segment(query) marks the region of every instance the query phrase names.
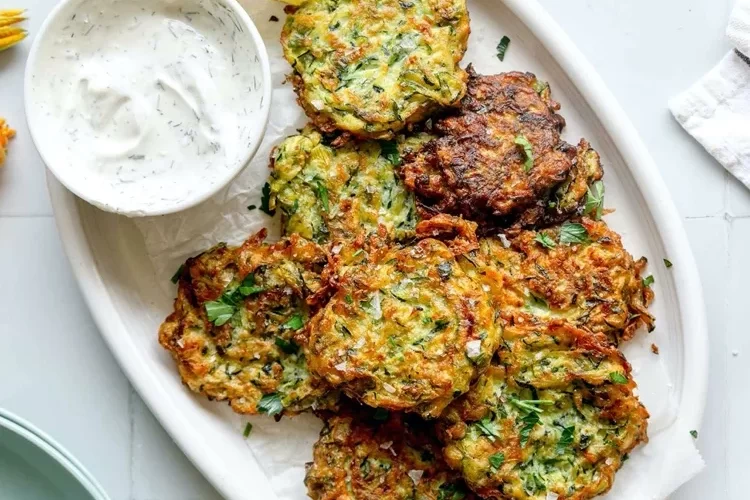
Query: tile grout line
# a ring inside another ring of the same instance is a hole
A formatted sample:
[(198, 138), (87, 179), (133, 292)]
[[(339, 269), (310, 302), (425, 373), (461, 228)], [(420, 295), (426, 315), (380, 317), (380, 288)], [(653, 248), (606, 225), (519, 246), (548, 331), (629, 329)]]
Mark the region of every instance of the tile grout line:
[(43, 219), (52, 218), (55, 216), (52, 214), (0, 214), (0, 219), (22, 219), (26, 218), (31, 219)]

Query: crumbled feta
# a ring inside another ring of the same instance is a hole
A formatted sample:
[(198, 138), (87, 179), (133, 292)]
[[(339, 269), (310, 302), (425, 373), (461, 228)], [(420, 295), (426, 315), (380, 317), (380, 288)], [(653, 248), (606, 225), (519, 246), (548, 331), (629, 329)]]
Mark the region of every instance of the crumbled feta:
[(411, 478), (415, 485), (418, 484), (421, 479), (422, 475), (423, 477), (424, 471), (422, 470), (410, 470), (407, 475)]
[(347, 368), (347, 363), (346, 361), (342, 361), (342, 362), (334, 366), (335, 369), (339, 371), (345, 371)]
[(489, 286), (485, 284), (486, 285), (482, 285), (482, 289), (486, 292), (489, 292), (490, 291), (490, 287)]
[(506, 234), (501, 233), (499, 234), (498, 235), (498, 239), (499, 238), (504, 248), (509, 248), (511, 244), (510, 243), (510, 242), (505, 235)]
[(321, 100), (312, 100), (310, 103), (315, 109), (319, 111), (323, 109), (324, 105), (323, 101)]
[(559, 496), (557, 493), (551, 492), (547, 492), (545, 499), (546, 500), (558, 500)]
[(386, 391), (392, 394), (393, 393), (397, 392), (396, 391), (395, 387), (388, 383), (384, 383), (383, 386)]
[(481, 352), (481, 340), (473, 340), (466, 343), (466, 351), (467, 355), (470, 359), (474, 359), (480, 356)]
[(380, 293), (376, 291), (371, 302), (372, 306), (372, 315), (374, 319), (378, 320), (382, 318), (381, 300)]
[(340, 244), (333, 246), (331, 250), (333, 254), (338, 255), (340, 252), (342, 248), (342, 245)]
[(353, 345), (354, 349), (358, 349), (364, 346), (365, 342), (365, 339), (362, 337)]

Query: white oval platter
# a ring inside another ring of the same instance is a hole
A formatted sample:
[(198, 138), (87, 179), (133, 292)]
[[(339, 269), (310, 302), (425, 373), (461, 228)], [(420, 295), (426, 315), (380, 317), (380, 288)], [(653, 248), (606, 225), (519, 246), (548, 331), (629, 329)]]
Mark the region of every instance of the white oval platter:
[[(660, 360), (671, 381), (669, 388), (653, 387), (650, 374), (635, 372), (642, 399), (652, 413), (651, 434), (671, 423), (657, 415), (677, 415), (689, 429), (699, 429), (707, 390), (707, 326), (699, 277), (681, 221), (657, 169), (633, 126), (590, 64), (535, 0), (468, 0), (473, 26), (469, 55), (463, 62), (473, 62), (480, 74), (514, 70), (531, 71), (551, 84), (554, 98), (562, 104), (562, 113), (568, 124), (563, 137), (572, 144), (585, 136), (601, 154), (605, 168), (606, 206), (618, 209), (605, 220), (622, 235), (625, 245), (635, 256), (646, 255), (650, 261), (649, 272), (655, 276), (656, 303), (651, 308), (657, 319), (657, 329), (628, 345), (627, 354), (645, 352), (653, 341), (661, 350)], [(263, 456), (256, 456), (240, 434), (237, 417), (229, 416), (226, 407), (191, 395), (181, 384), (172, 360), (159, 346), (155, 335), (159, 324), (170, 311), (173, 298), (156, 279), (154, 269), (146, 253), (143, 237), (130, 219), (100, 211), (76, 198), (48, 174), (48, 184), (57, 223), (65, 248), (82, 291), (105, 340), (133, 385), (181, 449), (228, 500), (251, 499), (296, 498), (285, 491), (300, 491), (299, 487), (287, 490), (282, 483), (301, 480), (298, 476), (285, 477), (282, 470), (269, 471)], [(301, 463), (311, 456), (309, 440), (292, 446), (279, 446), (269, 450)], [(285, 418), (271, 434), (293, 435), (290, 425), (314, 427), (316, 423), (304, 418), (292, 423)], [(495, 45), (504, 34), (512, 39), (504, 64), (495, 59)], [(265, 478), (270, 471), (278, 478), (273, 484)], [(670, 270), (661, 263), (664, 257), (674, 264)], [(266, 12), (263, 19), (254, 19), (258, 24), (269, 21)], [(671, 411), (662, 411), (665, 404), (671, 404)], [(278, 42), (266, 37), (267, 46)]]

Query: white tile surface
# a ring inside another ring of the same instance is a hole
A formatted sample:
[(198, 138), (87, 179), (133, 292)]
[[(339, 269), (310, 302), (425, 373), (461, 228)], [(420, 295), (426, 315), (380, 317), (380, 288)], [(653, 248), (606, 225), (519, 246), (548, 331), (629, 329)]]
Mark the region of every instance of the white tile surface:
[[(750, 369), (745, 359), (750, 356), (750, 333), (744, 319), (748, 297), (746, 282), (750, 282), (750, 217), (750, 206), (750, 192), (731, 178), (675, 124), (666, 110), (667, 98), (694, 82), (729, 49), (722, 36), (732, 0), (540, 0), (592, 61), (641, 132), (654, 157), (685, 220), (704, 284), (711, 331), (711, 376), (705, 422), (698, 443), (709, 465), (705, 472), (672, 497), (679, 500), (718, 498), (746, 499), (747, 451), (750, 441), (745, 422), (750, 406), (745, 395)], [(21, 99), (23, 68), (29, 41), (20, 47), (0, 53), (0, 113), (19, 129), (6, 169), (0, 172), (0, 272), (4, 279), (0, 288), (0, 336), (5, 356), (0, 364), (0, 405), (20, 414), (46, 430), (70, 450), (93, 472), (114, 500), (212, 500), (219, 497), (187, 461), (130, 388), (97, 333), (64, 258), (50, 213), (42, 166), (26, 132)], [(30, 10), (29, 30), (33, 34), (56, 0), (15, 0)]]

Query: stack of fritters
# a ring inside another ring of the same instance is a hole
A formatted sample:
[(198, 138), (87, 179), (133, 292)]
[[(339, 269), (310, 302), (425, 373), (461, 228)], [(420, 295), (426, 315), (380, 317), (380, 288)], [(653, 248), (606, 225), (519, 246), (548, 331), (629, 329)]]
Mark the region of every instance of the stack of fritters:
[(463, 0), (308, 0), (291, 8), (281, 37), (285, 55), (293, 68), (291, 79), (312, 124), (280, 143), (272, 152), (267, 208), (281, 212), (282, 240), (266, 244), (264, 230), (236, 249), (220, 245), (188, 261), (179, 273), (175, 310), (160, 328), (160, 342), (176, 359), (182, 379), (192, 390), (229, 403), (238, 413), (281, 415), (313, 410), (326, 422), (304, 480), (311, 498), (328, 500), (588, 499), (607, 491), (627, 454), (646, 438), (648, 413), (638, 400), (630, 367), (617, 348), (642, 326), (653, 329), (654, 321), (647, 308), (654, 295), (641, 276), (646, 259), (635, 261), (623, 247), (620, 237), (602, 221), (604, 188), (599, 156), (584, 139), (575, 147), (559, 138), (565, 123), (546, 83), (525, 72), (485, 76), (458, 67), (468, 38), (468, 14)]

